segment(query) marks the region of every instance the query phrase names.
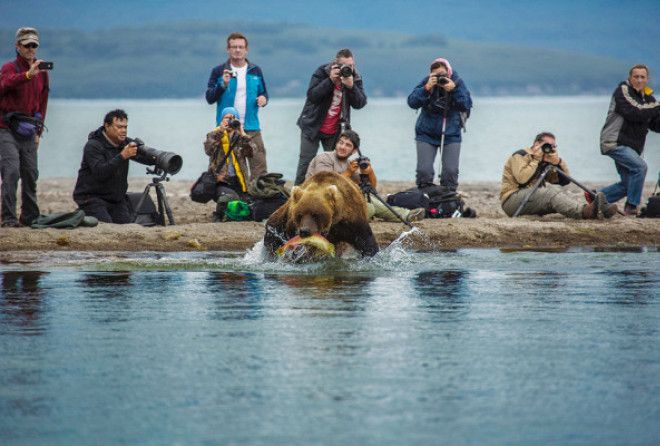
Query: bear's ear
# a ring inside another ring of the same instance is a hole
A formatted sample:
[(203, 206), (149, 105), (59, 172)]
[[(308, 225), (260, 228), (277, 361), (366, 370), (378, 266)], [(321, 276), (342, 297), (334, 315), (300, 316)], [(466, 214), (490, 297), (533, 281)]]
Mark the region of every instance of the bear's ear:
[(295, 203), (299, 201), (302, 196), (303, 191), (302, 190), (299, 186), (293, 186), (293, 187), (290, 194), (290, 199), (292, 203)]
[(333, 184), (333, 185), (328, 186), (326, 189), (326, 198), (334, 204), (335, 204), (340, 201), (340, 192), (337, 186)]

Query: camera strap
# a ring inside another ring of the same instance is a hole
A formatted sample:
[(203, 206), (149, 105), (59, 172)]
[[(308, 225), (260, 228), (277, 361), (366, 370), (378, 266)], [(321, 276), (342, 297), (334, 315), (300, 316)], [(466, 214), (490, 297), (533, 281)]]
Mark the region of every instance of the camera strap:
[[(234, 133), (231, 138), (229, 142), (229, 147), (227, 153), (223, 157), (222, 161), (216, 165), (216, 170), (212, 172), (217, 175), (227, 161), (229, 157), (232, 153), (236, 144), (239, 140), (239, 136)], [(213, 157), (217, 158), (219, 152), (222, 145), (221, 141), (220, 143), (214, 152)]]

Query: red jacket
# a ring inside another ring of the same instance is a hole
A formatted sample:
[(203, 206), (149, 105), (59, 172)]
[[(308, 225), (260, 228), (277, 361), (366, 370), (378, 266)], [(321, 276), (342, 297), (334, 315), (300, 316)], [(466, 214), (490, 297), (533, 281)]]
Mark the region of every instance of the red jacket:
[(13, 112), (21, 112), (33, 116), (38, 112), (41, 114), (41, 120), (45, 119), (49, 89), (49, 80), (47, 71), (42, 71), (36, 76), (28, 80), (24, 74), (29, 70), (30, 65), (26, 59), (18, 54), (15, 61), (11, 61), (4, 64), (0, 71), (0, 128), (7, 128), (7, 126), (2, 118), (6, 113)]

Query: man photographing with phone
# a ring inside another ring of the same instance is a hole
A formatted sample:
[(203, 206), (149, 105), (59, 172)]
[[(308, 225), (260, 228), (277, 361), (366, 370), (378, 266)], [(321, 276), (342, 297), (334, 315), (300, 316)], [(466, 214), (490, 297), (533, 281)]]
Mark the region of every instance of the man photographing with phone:
[[(37, 159), (37, 149), (46, 113), (49, 90), (49, 79), (47, 70), (51, 68), (53, 64), (37, 58), (37, 50), (39, 46), (39, 34), (35, 28), (19, 28), (16, 33), (15, 44), (17, 56), (15, 60), (6, 62), (0, 70), (0, 172), (2, 179), (1, 195), (2, 199), (1, 219), (3, 227), (18, 227), (31, 224), (32, 220), (39, 216), (36, 192), (36, 184), (38, 176)], [(21, 181), (21, 214), (18, 220), (16, 213), (16, 197), (19, 177)]]

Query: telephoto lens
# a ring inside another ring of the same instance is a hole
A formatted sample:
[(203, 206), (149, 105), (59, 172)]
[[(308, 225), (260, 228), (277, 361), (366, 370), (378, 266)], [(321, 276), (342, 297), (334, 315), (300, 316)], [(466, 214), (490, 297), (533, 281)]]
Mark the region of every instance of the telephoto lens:
[(137, 144), (138, 154), (148, 165), (151, 165), (171, 175), (178, 173), (182, 167), (183, 161), (181, 156), (173, 152), (162, 151), (145, 145), (141, 139), (136, 138), (131, 141)]

